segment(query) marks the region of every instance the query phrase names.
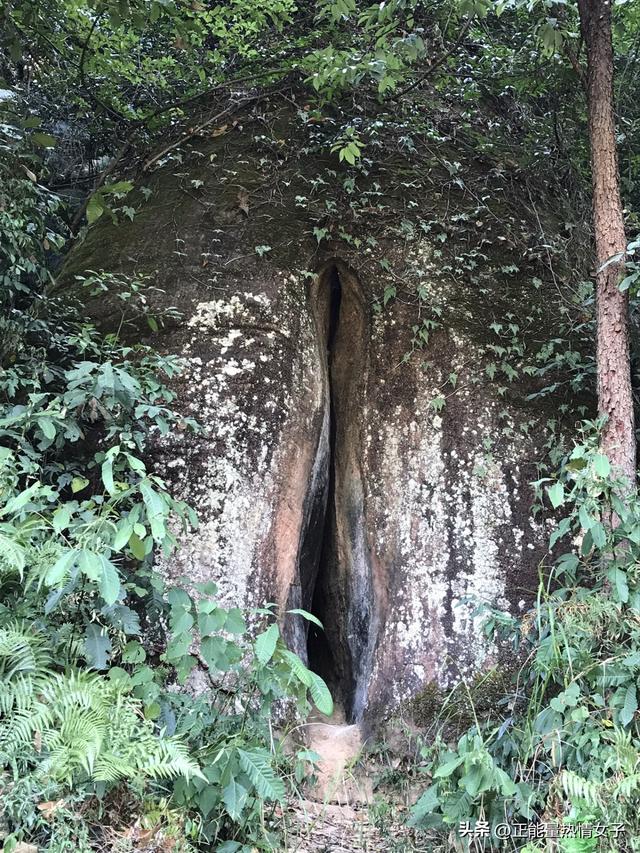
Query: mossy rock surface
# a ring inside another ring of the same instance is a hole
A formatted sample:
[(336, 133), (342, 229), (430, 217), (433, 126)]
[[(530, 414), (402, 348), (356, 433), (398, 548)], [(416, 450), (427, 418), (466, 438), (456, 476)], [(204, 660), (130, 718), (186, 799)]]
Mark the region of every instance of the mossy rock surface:
[[(183, 356), (186, 370), (175, 382), (179, 406), (204, 424), (200, 435), (174, 434), (156, 444), (154, 465), (199, 512), (201, 524), (163, 569), (169, 576), (217, 581), (224, 601), (322, 610), (327, 645), (314, 647), (317, 663), (353, 718), (378, 719), (433, 683), (443, 689), (497, 663), (501, 653), (484, 640), (470, 598), (479, 597), (518, 613), (534, 595), (551, 521), (532, 514), (530, 482), (536, 477), (548, 420), (576, 402), (568, 395), (530, 399), (542, 383), (532, 369), (542, 345), (562, 329), (563, 287), (582, 275), (574, 231), (565, 227), (569, 205), (560, 188), (517, 165), (517, 145), (511, 165), (480, 149), (464, 118), (447, 117), (448, 132), (434, 132), (443, 110), (426, 116), (421, 128), (412, 116), (411, 146), (405, 140), (409, 123), (381, 114), (371, 132), (361, 169), (349, 169), (328, 152), (341, 120), (338, 113), (311, 124), (300, 109), (267, 100), (227, 125), (185, 140), (146, 171), (130, 166), (136, 189), (126, 204), (137, 208), (133, 221), (114, 225), (103, 217), (70, 255), (59, 287), (78, 294), (75, 276), (94, 270), (149, 274), (153, 280), (152, 308), (157, 314), (174, 305), (182, 315), (151, 338), (160, 349)], [(120, 322), (118, 300), (102, 298), (87, 303), (87, 311), (108, 329)], [(292, 647), (307, 657), (307, 627), (301, 619), (287, 617), (283, 628)], [(132, 342), (150, 337), (144, 323), (133, 324), (126, 333)]]

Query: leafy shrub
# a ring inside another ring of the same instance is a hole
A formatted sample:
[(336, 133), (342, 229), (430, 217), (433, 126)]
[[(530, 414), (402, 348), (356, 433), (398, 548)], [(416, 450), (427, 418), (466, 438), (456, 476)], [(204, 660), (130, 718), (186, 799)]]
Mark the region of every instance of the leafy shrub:
[(637, 691), (640, 668), (640, 497), (612, 474), (610, 462), (598, 449), (598, 424), (586, 424), (581, 439), (565, 459), (557, 479), (536, 482), (540, 497), (544, 488), (553, 507), (568, 511), (551, 535), (551, 547), (573, 542), (573, 547), (560, 555), (542, 579), (535, 608), (519, 622), (506, 614), (487, 612), (488, 635), (500, 635), (520, 649), (524, 662), (509, 692), (502, 698), (500, 720), (488, 725), (478, 721), (453, 745), (437, 739), (430, 753), (428, 767), (433, 782), (413, 808), (412, 825), (420, 827), (452, 827), (461, 821), (488, 820), (491, 826), (508, 821), (556, 820), (575, 824), (587, 819), (608, 825), (612, 833), (617, 824), (624, 824), (626, 837), (607, 837), (608, 850), (638, 849), (640, 829), (636, 805), (640, 783), (640, 734)]
[[(48, 273), (43, 256), (16, 235), (9, 264), (4, 263), (5, 299), (12, 327), (0, 377), (0, 781), (4, 810), (0, 834), (7, 853), (22, 839), (49, 850), (91, 850), (104, 844), (106, 801), (115, 826), (143, 820), (152, 832), (160, 826), (187, 851), (191, 842), (226, 851), (277, 846), (277, 834), (267, 819), (289, 790), (312, 772), (313, 753), (286, 754), (273, 729), (274, 713), (304, 716), (313, 702), (323, 713), (331, 713), (331, 698), (324, 682), (284, 646), (272, 607), (251, 615), (218, 606), (214, 586), (167, 590), (152, 566), (157, 550), (168, 556), (177, 544), (176, 532), (198, 524), (191, 507), (171, 497), (162, 479), (148, 469), (144, 459), (152, 431), (161, 436), (174, 426), (197, 430), (197, 424), (172, 410), (173, 394), (163, 380), (179, 373), (180, 360), (156, 354), (150, 346), (123, 346), (118, 334), (130, 322), (146, 316), (145, 277), (130, 280), (92, 271), (83, 282), (95, 292), (114, 288), (123, 313), (118, 332), (104, 338), (74, 310), (45, 295)], [(25, 198), (44, 222), (43, 200), (32, 193)], [(206, 689), (194, 692), (195, 667), (207, 677)], [(27, 265), (16, 253), (32, 251), (43, 266)], [(0, 228), (22, 234), (20, 222), (0, 223)], [(146, 317), (152, 331), (163, 318)]]

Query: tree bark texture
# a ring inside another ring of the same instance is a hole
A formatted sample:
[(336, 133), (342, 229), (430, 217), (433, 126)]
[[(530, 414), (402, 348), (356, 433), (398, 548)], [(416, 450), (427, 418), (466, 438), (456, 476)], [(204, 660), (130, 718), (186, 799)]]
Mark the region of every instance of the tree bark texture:
[(616, 469), (635, 486), (635, 465), (636, 451), (630, 361), (628, 295), (618, 290), (625, 268), (626, 241), (617, 157), (613, 83), (614, 71), (612, 37), (612, 17), (610, 0), (578, 0), (582, 33), (587, 51), (587, 89), (593, 196), (593, 215), (597, 269), (596, 276), (597, 332), (597, 381), (598, 415), (606, 417), (601, 447)]

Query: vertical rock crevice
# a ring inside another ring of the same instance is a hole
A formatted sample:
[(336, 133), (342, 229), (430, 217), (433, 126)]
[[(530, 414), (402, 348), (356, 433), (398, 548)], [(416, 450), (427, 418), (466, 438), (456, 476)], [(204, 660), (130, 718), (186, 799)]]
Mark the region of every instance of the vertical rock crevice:
[(324, 632), (312, 624), (307, 626), (307, 653), (309, 666), (326, 680), (349, 720), (357, 721), (365, 710), (367, 686), (376, 638), (377, 618), (365, 524), (361, 459), (368, 330), (368, 312), (359, 282), (353, 273), (339, 263), (328, 266), (314, 283), (311, 295), (317, 331), (318, 370), (322, 371), (324, 390), (324, 411), (314, 469), (307, 498), (306, 522), (299, 550), (299, 576), (303, 606), (323, 622)]

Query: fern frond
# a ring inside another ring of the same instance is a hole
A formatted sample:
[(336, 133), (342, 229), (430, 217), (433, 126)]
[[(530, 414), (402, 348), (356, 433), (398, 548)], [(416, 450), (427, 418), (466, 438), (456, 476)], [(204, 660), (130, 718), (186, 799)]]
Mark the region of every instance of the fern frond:
[(569, 799), (573, 801), (582, 800), (586, 802), (588, 806), (595, 808), (601, 805), (604, 788), (602, 784), (597, 782), (588, 780), (569, 770), (563, 770), (560, 775), (560, 780), (563, 788)]
[(629, 799), (633, 797), (637, 800), (637, 796), (640, 791), (640, 773), (636, 773), (620, 780), (613, 785), (610, 793), (613, 798), (623, 797)]
[(122, 687), (93, 672), (72, 671), (68, 673), (40, 673), (37, 690), (19, 679), (20, 691), (14, 689), (10, 710), (0, 721), (0, 752), (10, 761), (24, 764), (25, 760), (37, 765), (40, 772), (55, 780), (70, 784), (77, 778), (109, 782), (146, 776), (158, 779), (204, 777), (181, 739), (164, 737), (155, 731), (152, 723), (144, 719), (140, 703)]
[(283, 781), (276, 773), (271, 764), (271, 756), (266, 750), (256, 749), (246, 751), (238, 749), (240, 764), (261, 797), (266, 800), (283, 800), (286, 792)]

